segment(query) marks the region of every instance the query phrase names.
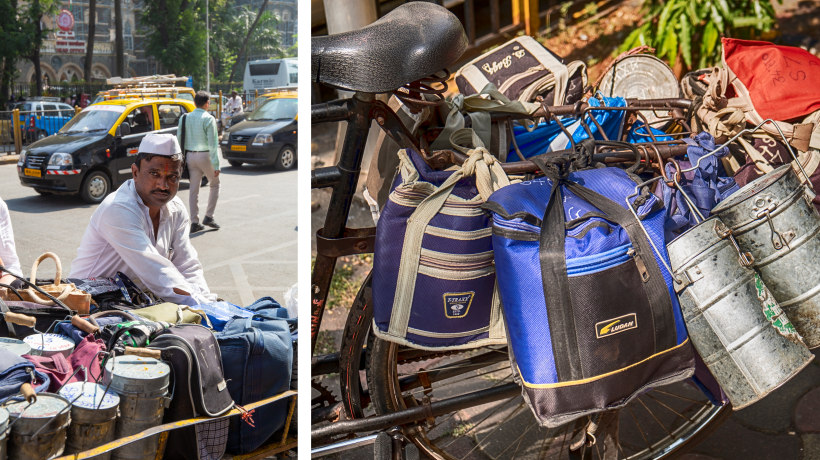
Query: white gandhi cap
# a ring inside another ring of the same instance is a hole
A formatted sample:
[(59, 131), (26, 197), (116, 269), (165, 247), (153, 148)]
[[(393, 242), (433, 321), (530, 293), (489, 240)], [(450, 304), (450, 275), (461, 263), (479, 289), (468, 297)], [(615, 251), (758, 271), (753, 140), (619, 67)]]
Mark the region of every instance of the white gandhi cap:
[(170, 157), (172, 160), (181, 160), (181, 151), (179, 143), (175, 135), (166, 133), (150, 133), (144, 137), (139, 146), (139, 152)]

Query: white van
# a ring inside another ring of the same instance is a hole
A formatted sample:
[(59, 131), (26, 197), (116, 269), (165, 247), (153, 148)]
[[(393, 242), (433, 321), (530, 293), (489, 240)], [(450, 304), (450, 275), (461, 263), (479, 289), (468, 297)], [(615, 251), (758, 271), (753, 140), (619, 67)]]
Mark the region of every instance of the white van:
[(277, 59), (257, 60), (249, 61), (246, 66), (243, 84), (243, 88), (246, 93), (252, 93), (256, 90), (262, 91), (266, 88), (296, 86), (298, 82), (297, 71), (297, 58), (286, 58), (284, 59)]

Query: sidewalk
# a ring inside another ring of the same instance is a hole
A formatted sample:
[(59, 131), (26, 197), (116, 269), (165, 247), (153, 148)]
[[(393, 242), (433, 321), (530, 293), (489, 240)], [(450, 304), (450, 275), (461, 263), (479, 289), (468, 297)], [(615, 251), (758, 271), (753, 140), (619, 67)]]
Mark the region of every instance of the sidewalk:
[(18, 162), (19, 157), (20, 156), (15, 153), (16, 154), (4, 154), (0, 155), (0, 165), (16, 163)]

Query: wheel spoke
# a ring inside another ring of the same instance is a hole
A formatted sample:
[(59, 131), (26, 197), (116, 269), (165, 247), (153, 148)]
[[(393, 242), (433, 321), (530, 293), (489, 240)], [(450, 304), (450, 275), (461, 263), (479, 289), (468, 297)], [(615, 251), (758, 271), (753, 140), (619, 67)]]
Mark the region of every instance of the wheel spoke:
[[(602, 459), (612, 457), (633, 460), (665, 458), (673, 452), (668, 448), (685, 444), (714, 420), (715, 413), (710, 404), (698, 399), (698, 395), (683, 382), (659, 392), (655, 390), (634, 399), (620, 413), (610, 414), (614, 419), (598, 432), (595, 444), (582, 446), (579, 451), (569, 452), (569, 446), (587, 424), (588, 418), (583, 418), (552, 429), (542, 428), (530, 414), (529, 407), (520, 396), (455, 411), (436, 417), (430, 427), (422, 422), (405, 430), (405, 434), (426, 454), (447, 460), (466, 458), (543, 458), (553, 460), (566, 460), (570, 454)], [(375, 342), (368, 356), (368, 379), (371, 395), (383, 402), (373, 402), (378, 414), (416, 406), (425, 398), (435, 402), (441, 402), (467, 391), (485, 391), (513, 381), (505, 348), (484, 348), (453, 352), (432, 352), (408, 349), (394, 344), (384, 345), (375, 337)], [(396, 364), (400, 356), (403, 364)]]
[(660, 421), (656, 415), (643, 401), (640, 397), (635, 398), (641, 405), (649, 413), (652, 418), (667, 434), (671, 439), (672, 434), (668, 428)]
[(679, 417), (688, 421), (691, 423), (694, 423), (694, 420), (680, 413), (659, 399), (648, 393), (646, 396), (656, 402), (660, 406), (665, 408)]
[(633, 419), (638, 430), (646, 445), (647, 450), (651, 450), (651, 444), (648, 440), (637, 418), (634, 413), (634, 411), (631, 406), (626, 406), (630, 415)]

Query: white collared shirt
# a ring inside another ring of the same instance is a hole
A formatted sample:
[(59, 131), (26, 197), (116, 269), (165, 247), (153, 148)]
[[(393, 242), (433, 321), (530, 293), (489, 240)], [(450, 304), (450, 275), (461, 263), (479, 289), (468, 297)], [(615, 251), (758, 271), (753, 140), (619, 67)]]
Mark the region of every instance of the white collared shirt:
[(21, 268), (15, 245), (13, 231), (7, 204), (0, 198), (0, 259), (7, 271), (22, 276)]
[(242, 98), (238, 95), (234, 98), (228, 98), (223, 110), (231, 116), (238, 114), (243, 113)]
[[(155, 236), (148, 208), (137, 193), (133, 179), (129, 179), (119, 189), (104, 200), (93, 214), (71, 266), (70, 278), (114, 277), (119, 270), (168, 302), (191, 305), (216, 301), (216, 295), (210, 293), (196, 252), (189, 239), (190, 220), (187, 210), (179, 197), (175, 197), (160, 209), (158, 232)], [(191, 293), (191, 297), (178, 294), (172, 290), (176, 287)]]

